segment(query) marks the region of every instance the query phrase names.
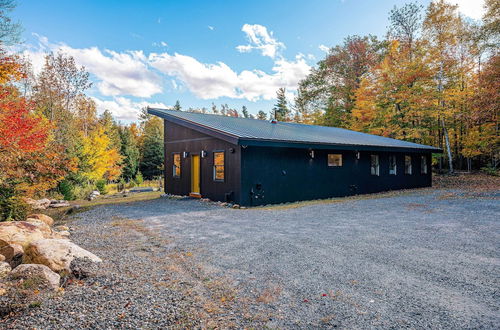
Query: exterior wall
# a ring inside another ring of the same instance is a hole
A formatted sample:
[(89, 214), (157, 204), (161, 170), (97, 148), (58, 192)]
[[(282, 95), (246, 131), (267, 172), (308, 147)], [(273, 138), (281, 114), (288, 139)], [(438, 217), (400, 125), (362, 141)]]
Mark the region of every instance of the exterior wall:
[[(200, 157), (200, 193), (203, 198), (210, 198), (211, 200), (226, 201), (226, 194), (230, 194), (231, 200), (238, 202), (240, 197), (240, 160), (241, 156), (240, 147), (222, 140), (203, 134), (168, 121), (164, 119), (164, 124), (165, 132), (164, 136), (165, 148), (165, 192), (178, 195), (188, 195), (191, 191), (191, 155), (195, 154), (200, 155), (202, 150), (208, 152), (205, 158)], [(225, 151), (225, 167), (224, 182), (214, 181), (213, 174), (213, 168), (214, 160), (213, 151)], [(181, 153), (181, 172), (180, 178), (173, 177), (173, 153), (177, 152)], [(182, 157), (182, 152), (189, 152), (189, 156), (185, 158)]]
[[(351, 150), (314, 150), (314, 158), (310, 158), (309, 149), (286, 148), (258, 147), (249, 146), (242, 149), (242, 165), (241, 205), (259, 205), (304, 200), (308, 200), (378, 192), (390, 190), (431, 186), (431, 153), (412, 153), (365, 151), (360, 151), (360, 160), (356, 159), (356, 153)], [(370, 174), (370, 154), (379, 154), (380, 171), (378, 177)], [(328, 167), (327, 158), (328, 153), (342, 154), (343, 163), (342, 167)], [(397, 175), (389, 175), (389, 155), (397, 155)], [(404, 174), (404, 155), (412, 155), (412, 175)], [(420, 158), (423, 154), (427, 158), (428, 174), (421, 174)]]

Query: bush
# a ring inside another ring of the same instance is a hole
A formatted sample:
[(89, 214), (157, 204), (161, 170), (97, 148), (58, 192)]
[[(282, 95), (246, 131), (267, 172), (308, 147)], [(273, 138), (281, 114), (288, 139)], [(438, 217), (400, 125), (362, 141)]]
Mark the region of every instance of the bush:
[(0, 185), (0, 222), (5, 221), (18, 221), (25, 220), (30, 209), (29, 205), (27, 204), (13, 187), (6, 185)]
[(107, 194), (106, 184), (106, 180), (99, 180), (97, 181), (96, 182), (96, 187), (101, 194)]
[(135, 178), (135, 180), (134, 180), (137, 185), (141, 185), (144, 181), (143, 177), (141, 172), (138, 172)]
[(61, 194), (62, 194), (64, 199), (67, 200), (75, 200), (76, 198), (75, 192), (75, 188), (74, 184), (67, 180), (64, 180), (59, 183), (58, 189)]
[(499, 170), (493, 167), (483, 167), (482, 169), (481, 167), (481, 172), (482, 172), (488, 175), (496, 176), (500, 176)]

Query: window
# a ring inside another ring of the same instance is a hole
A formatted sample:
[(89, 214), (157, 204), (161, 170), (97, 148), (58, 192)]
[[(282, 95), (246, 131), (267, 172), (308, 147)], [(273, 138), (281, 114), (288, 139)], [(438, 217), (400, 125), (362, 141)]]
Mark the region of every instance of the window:
[(342, 166), (342, 154), (328, 154), (328, 166), (339, 167), (337, 166)]
[(379, 156), (377, 155), (371, 155), (371, 175), (375, 175), (378, 176), (379, 174)]
[(394, 155), (390, 155), (389, 158), (389, 174), (392, 175), (396, 175), (397, 173), (397, 169), (396, 156)]
[(181, 174), (181, 157), (180, 153), (174, 153), (173, 156), (173, 177), (175, 177), (179, 178)]
[(217, 181), (224, 181), (224, 152), (214, 152), (214, 180)]
[(428, 170), (427, 165), (427, 160), (426, 156), (421, 156), (421, 174), (427, 174)]
[(411, 156), (406, 155), (405, 158), (405, 174), (412, 174), (412, 161)]

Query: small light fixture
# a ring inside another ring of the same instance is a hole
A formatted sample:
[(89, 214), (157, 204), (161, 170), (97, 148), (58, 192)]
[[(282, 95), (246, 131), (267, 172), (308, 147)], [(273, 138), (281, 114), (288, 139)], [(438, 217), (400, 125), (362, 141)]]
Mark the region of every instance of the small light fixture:
[(356, 160), (357, 158), (359, 161), (360, 157), (360, 152), (359, 151), (355, 151)]
[(229, 152), (232, 153), (236, 152), (235, 151), (235, 149), (233, 148), (229, 148)]
[(204, 150), (201, 151), (201, 156), (202, 158), (206, 158), (207, 156), (207, 152)]
[(314, 150), (310, 150), (309, 155), (310, 153), (310, 158), (312, 158), (313, 160), (314, 156)]
[(185, 151), (183, 153), (183, 158), (187, 158), (189, 156), (189, 152)]

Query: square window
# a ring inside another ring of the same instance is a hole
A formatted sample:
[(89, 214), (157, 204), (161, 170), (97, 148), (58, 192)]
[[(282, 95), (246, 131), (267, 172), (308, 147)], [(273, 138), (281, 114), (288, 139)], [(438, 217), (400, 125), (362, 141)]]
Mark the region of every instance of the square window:
[(411, 175), (412, 173), (412, 161), (411, 156), (406, 155), (405, 158), (405, 174), (407, 174)]
[(379, 156), (377, 155), (371, 155), (371, 175), (374, 175), (379, 176)]
[(223, 150), (218, 152), (214, 152), (214, 167), (213, 165), (214, 179), (216, 181), (224, 181), (224, 165), (225, 159)]
[(390, 155), (389, 158), (389, 174), (392, 175), (396, 175), (397, 173), (397, 167), (396, 156), (394, 155)]
[(338, 167), (342, 166), (342, 154), (328, 154), (328, 166), (333, 167)]
[(179, 178), (181, 174), (181, 157), (180, 153), (174, 153), (173, 156), (173, 177)]
[(426, 174), (428, 173), (427, 158), (426, 156), (421, 156), (421, 174)]

